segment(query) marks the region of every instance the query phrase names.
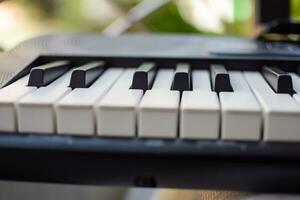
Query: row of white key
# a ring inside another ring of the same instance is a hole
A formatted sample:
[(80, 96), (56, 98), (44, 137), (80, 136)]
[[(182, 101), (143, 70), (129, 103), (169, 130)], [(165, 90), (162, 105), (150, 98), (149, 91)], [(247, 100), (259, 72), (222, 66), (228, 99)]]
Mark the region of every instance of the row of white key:
[(20, 132), (31, 132), (48, 133), (52, 133), (56, 132), (55, 125), (56, 121), (53, 106), (57, 101), (71, 91), (71, 87), (68, 87), (69, 81), (71, 77), (71, 71), (70, 71), (59, 78), (51, 84), (46, 87), (41, 87), (32, 92), (29, 93), (18, 101), (16, 105), (17, 111), (17, 118), (18, 128)]
[[(0, 122), (0, 131), (10, 131), (83, 135), (95, 135), (118, 137), (133, 137), (138, 133), (137, 137), (154, 138), (176, 138), (178, 134), (180, 138), (191, 139), (211, 139), (246, 140), (259, 140), (262, 136), (264, 140), (273, 141), (300, 141), (299, 125), (300, 119), (300, 102), (297, 93), (293, 98), (287, 94), (276, 94), (269, 86), (260, 73), (256, 72), (229, 72), (232, 86), (235, 92), (222, 92), (218, 95), (211, 90), (209, 72), (204, 70), (193, 70), (193, 91), (183, 91), (181, 98), (179, 92), (170, 90), (174, 73), (172, 69), (160, 69), (155, 78), (152, 89), (143, 94), (143, 91), (130, 89), (133, 74), (135, 69), (108, 69), (90, 88), (79, 88), (72, 90), (67, 86), (70, 78), (70, 71), (46, 87), (39, 88), (27, 87), (28, 75), (9, 86), (0, 90), (0, 115), (5, 119)], [(300, 85), (300, 79), (297, 75), (292, 74), (295, 91), (299, 93)]]
[(56, 111), (57, 115), (57, 131), (59, 134), (62, 133), (64, 134), (71, 133), (75, 135), (91, 135), (95, 133), (96, 129), (96, 123), (94, 109), (98, 101), (102, 99), (118, 78), (124, 70), (116, 67), (115, 69), (109, 69), (96, 81), (88, 88), (77, 88), (60, 100), (55, 106)]
[(279, 94), (274, 92), (269, 86), (260, 73), (256, 72), (245, 72), (245, 76), (251, 88), (260, 104), (262, 108), (263, 114), (263, 139), (270, 141), (300, 141), (300, 104), (295, 101), (289, 94)]
[(17, 118), (15, 108), (15, 102), (16, 102), (21, 98), (27, 94), (37, 89), (36, 87), (27, 87), (28, 79), (29, 79), (29, 75), (26, 76), (16, 81), (12, 84), (0, 90), (0, 127), (1, 131), (15, 132), (18, 130), (17, 127)]
[[(219, 136), (219, 131), (220, 129), (222, 139), (237, 140), (259, 140), (261, 132), (261, 116), (260, 107), (250, 89), (241, 72), (229, 72), (232, 86), (235, 92), (221, 92), (219, 95), (219, 101), (217, 94), (211, 91), (211, 87), (209, 83), (209, 75), (208, 71), (200, 70), (193, 71), (193, 91), (184, 91), (181, 102), (181, 128), (180, 132), (182, 137), (191, 139), (200, 137), (202, 138), (217, 139)], [(221, 122), (221, 127), (218, 126)]]

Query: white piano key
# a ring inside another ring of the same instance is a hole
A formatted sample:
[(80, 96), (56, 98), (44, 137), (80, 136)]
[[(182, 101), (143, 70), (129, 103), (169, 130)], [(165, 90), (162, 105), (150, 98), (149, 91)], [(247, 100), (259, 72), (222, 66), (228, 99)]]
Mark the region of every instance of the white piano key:
[(171, 86), (174, 74), (174, 70), (170, 69), (162, 69), (158, 71), (157, 76), (154, 82), (152, 90), (147, 90), (138, 108), (138, 129), (139, 137), (164, 138), (176, 138), (177, 134), (178, 109), (180, 97), (180, 91), (171, 91)]
[(177, 134), (177, 123), (178, 113), (179, 95), (179, 91), (154, 90), (148, 90), (145, 94), (139, 107), (139, 130), (138, 132), (140, 137), (166, 138), (175, 138)]
[(210, 72), (207, 70), (195, 70), (192, 72), (193, 86), (193, 90), (202, 91), (212, 91), (210, 77)]
[(121, 137), (134, 137), (136, 132), (135, 127), (136, 129), (136, 113), (135, 109), (139, 102), (143, 94), (143, 90), (133, 90), (129, 89), (123, 91), (121, 90), (117, 92), (115, 91), (107, 94), (100, 102), (97, 108), (97, 134), (102, 136)]
[(296, 101), (300, 103), (300, 77), (295, 73), (290, 73), (291, 77), (292, 77), (293, 85), (295, 93), (293, 96), (293, 97)]
[(234, 92), (245, 92), (253, 94), (244, 76), (242, 71), (229, 71), (230, 78), (232, 83), (232, 86), (234, 90)]
[(261, 109), (259, 105), (251, 91), (248, 85), (241, 72), (229, 72), (232, 85), (234, 92), (221, 92), (219, 95), (221, 105), (222, 115), (221, 139), (238, 140), (259, 140), (261, 132), (261, 123), (262, 119), (261, 115)]
[(12, 132), (16, 132), (17, 130), (17, 118), (15, 112), (15, 103), (22, 97), (27, 94), (36, 90), (36, 87), (30, 87), (26, 86), (28, 82), (29, 76), (29, 75), (26, 76), (16, 81), (8, 86), (4, 88), (0, 89), (0, 131)]
[(96, 122), (95, 117), (94, 106), (108, 91), (112, 86), (123, 71), (123, 69), (117, 68), (111, 68), (106, 71), (88, 88), (79, 88), (75, 89), (64, 97), (56, 104), (57, 122), (57, 130), (58, 134), (88, 135), (93, 135), (96, 131)]
[(187, 139), (217, 139), (219, 134), (220, 114), (220, 109), (218, 97), (216, 93), (211, 90), (210, 77), (209, 71), (203, 70), (194, 70), (192, 73), (193, 91), (184, 91), (182, 96), (180, 108), (180, 137)]
[(117, 81), (111, 89), (95, 107), (96, 111), (97, 127), (97, 134), (102, 136), (119, 137), (134, 137), (136, 132), (136, 108), (139, 103), (141, 98), (143, 94), (143, 90), (129, 89), (131, 85), (133, 74), (135, 71), (135, 69), (127, 69), (121, 77)]
[(269, 141), (300, 141), (299, 127), (300, 117), (300, 105), (288, 94), (275, 94), (274, 92), (263, 78), (261, 74), (257, 72), (245, 72), (244, 74), (248, 83), (253, 91), (263, 110), (263, 118), (264, 129), (263, 136), (264, 140)]
[(290, 73), (290, 74), (292, 78), (293, 86), (294, 90), (296, 93), (300, 93), (300, 79), (299, 75), (298, 75), (295, 73)]
[[(112, 91), (128, 90), (130, 88), (133, 76), (134, 73), (136, 69), (134, 68), (129, 68), (124, 71), (124, 72), (121, 76), (113, 86), (111, 90)], [(129, 84), (129, 88), (128, 86)]]
[(173, 80), (174, 74), (175, 71), (172, 69), (160, 69), (157, 74), (155, 78), (155, 80), (152, 87), (152, 90), (162, 89), (166, 91), (171, 89), (171, 85)]
[(23, 97), (16, 103), (18, 123), (18, 128), (19, 132), (32, 133), (56, 133), (55, 120), (55, 114), (53, 105), (61, 98), (72, 90), (68, 86), (71, 75), (71, 70), (65, 74), (56, 80), (52, 83), (45, 87), (41, 87)]
[[(27, 75), (17, 80), (11, 84), (5, 87), (6, 88), (16, 88), (20, 89), (18, 88), (23, 88), (28, 86), (29, 75)], [(29, 88), (37, 88), (35, 87), (29, 86)]]
[(217, 95), (213, 92), (197, 91), (184, 91), (182, 97), (181, 103), (180, 128), (180, 137), (187, 139), (217, 139), (219, 134), (219, 103)]

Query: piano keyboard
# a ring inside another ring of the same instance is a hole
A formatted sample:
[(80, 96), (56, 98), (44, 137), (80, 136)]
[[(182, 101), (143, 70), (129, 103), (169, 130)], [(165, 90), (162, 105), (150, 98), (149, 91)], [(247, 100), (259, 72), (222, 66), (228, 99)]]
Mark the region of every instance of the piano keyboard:
[(1, 131), (25, 133), (78, 135), (89, 136), (155, 138), (169, 139), (218, 140), (255, 141), (289, 141), (296, 142), (300, 141), (300, 103), (299, 98), (300, 78), (297, 74), (286, 72), (276, 67), (263, 66), (261, 72), (229, 70), (223, 65), (212, 64), (209, 69), (192, 69), (188, 63), (178, 63), (174, 69), (160, 68), (154, 63), (144, 63), (135, 68), (113, 68), (104, 65), (103, 61), (95, 61), (70, 68), (69, 61), (55, 61), (39, 66), (33, 67), (28, 74), (0, 90), (1, 114), (3, 120), (0, 126)]
[[(12, 180), (80, 184), (93, 184), (126, 186), (216, 189), (268, 192), (299, 192), (300, 169), (300, 93), (299, 56), (286, 54), (282, 55), (267, 51), (262, 41), (248, 40), (240, 38), (167, 35), (127, 35), (112, 38), (94, 35), (53, 35), (33, 39), (23, 43), (0, 57), (0, 158), (0, 180)], [(224, 52), (226, 46), (236, 47), (236, 51)]]

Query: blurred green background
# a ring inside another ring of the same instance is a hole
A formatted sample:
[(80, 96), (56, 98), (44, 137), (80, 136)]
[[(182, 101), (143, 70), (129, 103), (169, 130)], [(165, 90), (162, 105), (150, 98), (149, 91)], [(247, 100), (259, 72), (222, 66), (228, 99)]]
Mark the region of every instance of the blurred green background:
[[(0, 48), (9, 49), (22, 41), (38, 35), (56, 33), (90, 32), (111, 35), (117, 35), (127, 32), (174, 32), (204, 34), (225, 34), (251, 37), (255, 33), (254, 20), (254, 0), (72, 0), (8, 0), (0, 2)], [(300, 0), (292, 0), (291, 8), (292, 12), (292, 18), (296, 20), (300, 20)]]

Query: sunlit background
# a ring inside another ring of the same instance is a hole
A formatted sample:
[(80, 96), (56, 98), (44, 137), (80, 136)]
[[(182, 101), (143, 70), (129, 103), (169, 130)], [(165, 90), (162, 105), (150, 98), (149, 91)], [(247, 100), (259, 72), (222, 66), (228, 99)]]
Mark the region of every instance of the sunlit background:
[[(90, 32), (117, 35), (127, 32), (179, 32), (204, 34), (229, 34), (249, 37), (253, 35), (254, 31), (254, 0), (72, 0), (8, 0), (0, 2), (0, 47), (6, 50), (11, 48), (21, 41), (41, 34), (58, 33), (83, 32)], [(293, 19), (300, 19), (300, 0), (292, 0), (292, 15)]]

